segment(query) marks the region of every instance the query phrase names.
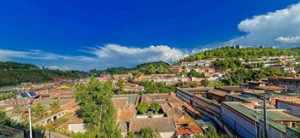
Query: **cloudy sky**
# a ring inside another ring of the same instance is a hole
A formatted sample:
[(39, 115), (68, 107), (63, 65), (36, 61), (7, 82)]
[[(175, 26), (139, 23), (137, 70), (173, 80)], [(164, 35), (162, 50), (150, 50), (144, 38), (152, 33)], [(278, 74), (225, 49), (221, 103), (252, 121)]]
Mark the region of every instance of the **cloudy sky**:
[(300, 2), (296, 0), (270, 0), (266, 1), (256, 0), (212, 0), (206, 1), (193, 0), (178, 2), (167, 0), (138, 1), (132, 0), (125, 1), (79, 0), (48, 0), (41, 1), (35, 0), (12, 0), (0, 2), (0, 60), (31, 63), (52, 68), (88, 70), (96, 68), (101, 69), (122, 66), (130, 67), (140, 63), (162, 60), (168, 62), (173, 62), (199, 49), (213, 47), (223, 43), (236, 43), (248, 45), (262, 45), (282, 47), (295, 47), (300, 45)]

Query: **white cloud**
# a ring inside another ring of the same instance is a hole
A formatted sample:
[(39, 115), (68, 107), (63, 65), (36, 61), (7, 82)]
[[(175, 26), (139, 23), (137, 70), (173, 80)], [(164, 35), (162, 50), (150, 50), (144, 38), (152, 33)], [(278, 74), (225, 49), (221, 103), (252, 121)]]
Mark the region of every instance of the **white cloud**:
[(252, 17), (252, 18), (241, 21), (238, 27), (240, 31), (247, 33), (246, 35), (232, 40), (231, 42), (243, 44), (260, 45), (267, 45), (290, 46), (295, 46), (295, 44), (299, 44), (300, 28), (300, 3), (298, 3), (288, 7), (285, 9), (283, 9)]
[(286, 37), (281, 36), (281, 37), (276, 38), (276, 42), (277, 41), (281, 43), (290, 44), (300, 44), (300, 36), (296, 36)]
[(61, 66), (51, 65), (53, 66), (49, 66), (45, 67), (51, 70), (70, 70), (70, 68), (66, 66)]
[(154, 46), (154, 45), (148, 47), (142, 48), (138, 48), (123, 46), (116, 44), (107, 44), (102, 47), (98, 47), (98, 48), (93, 50), (92, 53), (96, 55), (102, 63), (107, 64), (109, 67), (114, 66), (133, 66), (137, 64), (148, 62), (157, 61), (163, 61), (168, 62), (170, 63), (178, 60), (185, 56), (184, 52), (178, 49), (172, 48), (166, 45), (158, 45)]
[(0, 60), (8, 60), (12, 58), (22, 58), (26, 57), (29, 53), (24, 51), (17, 51), (4, 49), (0, 49)]
[(21, 51), (14, 50), (0, 49), (0, 60), (4, 61), (8, 60), (17, 61), (27, 62), (36, 64), (47, 67), (51, 69), (64, 69), (62, 70), (72, 69), (87, 70), (96, 68), (103, 69), (109, 67), (118, 67), (122, 66), (131, 67), (141, 63), (156, 61), (163, 61), (171, 63), (180, 59), (184, 57), (185, 53), (178, 49), (172, 48), (166, 45), (160, 45), (154, 46), (154, 45), (147, 47), (143, 48), (139, 48), (123, 46), (116, 44), (108, 44), (101, 47), (90, 49), (84, 54), (76, 56), (58, 54), (39, 50)]
[(69, 60), (86, 61), (94, 61), (94, 59), (93, 57), (83, 56), (71, 56), (59, 54), (52, 53), (39, 50), (21, 51), (16, 50), (0, 49), (0, 60), (6, 60), (23, 59), (41, 60), (49, 61), (54, 60)]

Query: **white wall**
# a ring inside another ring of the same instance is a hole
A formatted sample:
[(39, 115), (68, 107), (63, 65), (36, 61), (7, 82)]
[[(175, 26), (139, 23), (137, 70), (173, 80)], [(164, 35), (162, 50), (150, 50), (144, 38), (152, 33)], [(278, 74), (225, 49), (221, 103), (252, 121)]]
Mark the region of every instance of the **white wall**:
[(68, 127), (69, 131), (76, 133), (84, 133), (86, 131), (84, 127), (84, 124), (82, 123), (80, 124), (69, 124)]

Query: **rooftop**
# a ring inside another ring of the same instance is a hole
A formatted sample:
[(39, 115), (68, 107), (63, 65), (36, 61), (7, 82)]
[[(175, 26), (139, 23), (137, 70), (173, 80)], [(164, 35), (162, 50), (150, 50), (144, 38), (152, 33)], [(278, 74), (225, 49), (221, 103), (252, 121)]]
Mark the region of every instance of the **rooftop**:
[[(253, 120), (256, 120), (256, 122), (258, 117), (259, 119), (262, 115), (262, 110), (258, 110), (252, 109), (246, 106), (239, 102), (226, 102), (222, 103), (224, 104), (239, 112)], [(267, 116), (268, 120), (273, 121), (295, 121), (299, 122), (300, 120), (300, 118), (297, 117), (286, 113), (281, 110), (267, 110)]]
[(130, 122), (130, 131), (137, 132), (138, 132), (143, 128), (150, 128), (157, 131), (162, 132), (175, 132), (176, 128), (175, 129), (175, 124), (173, 120), (169, 118), (136, 118), (131, 121)]
[(217, 88), (217, 89), (228, 92), (243, 92), (243, 88), (242, 88), (239, 86), (224, 86), (220, 88)]
[(231, 93), (229, 93), (224, 91), (213, 89), (215, 90), (211, 90), (207, 93), (209, 94), (213, 94), (219, 96), (224, 97), (229, 94)]
[(268, 79), (271, 80), (269, 79), (274, 80), (276, 79), (277, 80), (295, 80), (299, 81), (300, 79), (300, 77), (272, 77), (270, 78)]
[[(278, 123), (275, 123), (281, 121), (300, 122), (300, 118), (297, 117), (286, 113), (281, 110), (267, 110), (267, 120), (269, 120), (268, 122), (271, 126), (276, 128), (284, 132), (286, 131), (286, 127), (285, 126)], [(250, 119), (256, 122), (260, 122), (258, 121), (262, 119), (262, 110), (257, 110), (246, 107), (246, 106), (239, 102), (224, 102), (223, 104), (229, 107), (245, 116)]]
[(271, 91), (275, 92), (276, 91), (280, 91), (284, 90), (284, 88), (277, 86), (272, 86), (274, 85), (270, 86), (272, 85), (268, 86), (259, 86), (255, 88), (261, 90)]
[(276, 97), (277, 100), (280, 101), (292, 104), (295, 104), (300, 106), (300, 97), (294, 96), (283, 96), (281, 97)]

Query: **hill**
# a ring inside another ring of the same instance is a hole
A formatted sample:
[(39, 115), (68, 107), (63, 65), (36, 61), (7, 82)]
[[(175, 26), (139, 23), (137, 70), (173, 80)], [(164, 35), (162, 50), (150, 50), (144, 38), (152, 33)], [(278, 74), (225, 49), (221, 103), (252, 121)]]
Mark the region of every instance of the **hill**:
[(98, 75), (102, 73), (115, 74), (122, 74), (132, 72), (140, 72), (146, 74), (157, 74), (170, 73), (169, 66), (171, 66), (167, 63), (162, 61), (157, 61), (159, 62), (152, 62), (140, 64), (132, 68), (121, 67), (109, 68), (108, 68), (104, 70), (93, 70), (89, 71), (93, 74), (94, 74)]
[(266, 48), (250, 47), (246, 48), (230, 47), (221, 47), (223, 48), (218, 48), (201, 52), (195, 54), (185, 58), (181, 61), (192, 61), (204, 59), (217, 58), (238, 58), (251, 59), (266, 56), (272, 56), (291, 55), (299, 55), (299, 49), (276, 48)]
[(25, 82), (30, 82), (37, 83), (50, 81), (56, 78), (76, 79), (87, 75), (86, 73), (78, 71), (66, 71), (56, 70), (42, 69), (37, 66), (29, 64), (24, 64), (12, 62), (0, 62), (0, 86), (16, 85)]

